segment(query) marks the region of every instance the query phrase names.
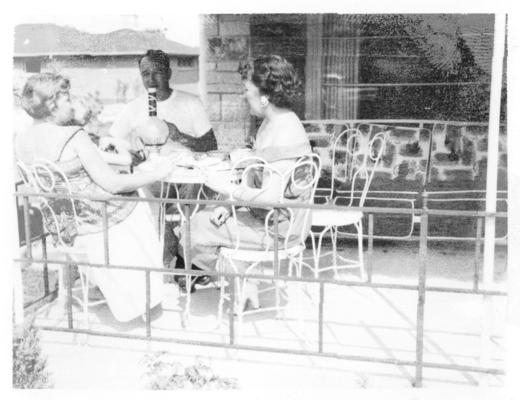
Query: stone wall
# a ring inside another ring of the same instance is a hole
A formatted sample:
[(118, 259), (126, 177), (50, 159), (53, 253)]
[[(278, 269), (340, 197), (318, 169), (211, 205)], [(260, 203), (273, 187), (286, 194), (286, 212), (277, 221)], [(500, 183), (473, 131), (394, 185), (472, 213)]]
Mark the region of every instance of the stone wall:
[[(381, 162), (377, 169), (376, 176), (401, 182), (412, 181), (420, 184), (425, 181), (427, 170), (431, 135), (431, 152), (430, 183), (451, 182), (458, 184), (463, 188), (485, 188), (487, 153), (487, 140), (488, 130), (486, 124), (478, 123), (434, 121), (408, 121), (387, 123), (379, 121), (373, 123), (350, 121), (338, 121), (331, 123), (316, 121), (303, 123), (315, 145), (315, 149), (321, 155), (325, 171), (331, 169), (333, 138), (346, 128), (354, 127), (369, 135), (385, 130), (389, 131), (386, 149)], [(507, 154), (505, 129), (502, 125), (500, 132), (499, 159), (499, 187), (505, 188), (507, 183)]]
[(238, 71), (239, 63), (247, 60), (250, 56), (250, 38), (249, 15), (232, 14), (228, 15), (219, 14), (203, 16), (203, 34), (204, 42), (201, 47), (201, 59), (206, 87), (206, 101), (210, 120), (217, 137), (220, 148), (227, 149), (243, 146), (251, 124), (249, 113), (243, 94), (243, 86)]
[[(326, 168), (330, 169), (331, 137), (347, 127), (358, 127), (363, 131), (373, 134), (381, 130), (391, 129), (385, 154), (377, 172), (378, 177), (403, 190), (405, 186), (421, 186), (426, 177), (430, 151), (429, 182), (433, 184), (442, 183), (447, 187), (484, 188), (487, 144), (487, 125), (480, 123), (437, 121), (398, 121), (386, 122), (320, 121), (305, 123), (306, 128), (323, 158)], [(305, 21), (301, 15), (267, 15), (219, 14), (203, 16), (203, 42), (201, 48), (201, 58), (206, 90), (206, 101), (211, 122), (216, 132), (220, 147), (226, 149), (243, 146), (248, 136), (256, 130), (255, 121), (250, 118), (247, 105), (242, 95), (243, 89), (237, 69), (240, 61), (244, 61), (259, 55), (268, 50), (275, 50), (285, 43), (280, 37), (293, 38), (293, 46), (286, 52), (296, 60), (299, 53), (304, 57), (305, 49), (300, 47), (304, 40), (303, 28)], [(499, 187), (506, 188), (506, 176), (507, 162), (505, 129), (501, 129), (500, 141)]]

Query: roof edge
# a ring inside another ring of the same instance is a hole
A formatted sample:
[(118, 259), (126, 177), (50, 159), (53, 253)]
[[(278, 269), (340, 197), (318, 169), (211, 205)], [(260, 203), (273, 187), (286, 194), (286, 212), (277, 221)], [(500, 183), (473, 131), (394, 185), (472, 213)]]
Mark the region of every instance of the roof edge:
[[(90, 52), (86, 53), (68, 52), (39, 53), (15, 53), (12, 58), (19, 58), (42, 57), (68, 56), (112, 56), (131, 55), (135, 55), (139, 56), (143, 54), (143, 51), (132, 51), (128, 52)], [(179, 53), (167, 52), (168, 56), (191, 57), (199, 57), (199, 54), (187, 53)]]

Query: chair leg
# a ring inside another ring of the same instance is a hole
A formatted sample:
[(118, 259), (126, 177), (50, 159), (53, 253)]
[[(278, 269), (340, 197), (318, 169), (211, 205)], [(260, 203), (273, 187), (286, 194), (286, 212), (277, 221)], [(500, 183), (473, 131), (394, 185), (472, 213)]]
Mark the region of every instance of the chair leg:
[[(186, 299), (185, 308), (183, 314), (183, 326), (185, 327), (188, 325), (190, 317), (191, 303), (191, 296), (192, 276), (190, 275), (184, 275), (186, 279)], [(186, 248), (183, 255), (184, 256), (184, 260), (187, 260), (186, 253)], [(187, 265), (184, 266), (186, 272)]]
[(358, 258), (359, 262), (360, 274), (361, 281), (366, 281), (366, 274), (364, 264), (363, 243), (363, 234), (362, 221), (359, 221), (359, 222), (355, 224), (357, 230), (358, 236)]
[(338, 230), (337, 226), (332, 226), (330, 231), (331, 235), (332, 244), (333, 256), (333, 265), (334, 275), (337, 280), (339, 276), (337, 266), (338, 268), (337, 255), (337, 236)]
[(314, 272), (315, 278), (318, 278), (319, 270), (319, 262), (317, 256), (317, 252), (315, 240), (315, 236), (314, 232), (311, 231), (310, 234), (311, 239), (313, 256), (314, 266)]
[[(288, 276), (291, 277), (293, 273), (293, 268), (295, 264), (294, 265), (293, 261), (291, 256), (288, 261)], [(297, 270), (296, 273), (297, 275)]]
[(325, 234), (332, 227), (328, 226), (321, 231), (319, 235), (317, 247), (315, 255), (315, 277), (318, 278), (318, 275), (320, 271), (319, 268), (319, 261), (321, 253), (322, 241)]
[(64, 305), (66, 301), (66, 300), (65, 289), (66, 291), (64, 280), (64, 268), (68, 268), (68, 266), (59, 265), (58, 268), (58, 291), (57, 302), (62, 305)]
[(302, 276), (303, 258), (303, 251), (302, 251), (299, 253), (298, 262), (294, 264), (296, 264), (296, 275), (297, 277), (301, 277)]

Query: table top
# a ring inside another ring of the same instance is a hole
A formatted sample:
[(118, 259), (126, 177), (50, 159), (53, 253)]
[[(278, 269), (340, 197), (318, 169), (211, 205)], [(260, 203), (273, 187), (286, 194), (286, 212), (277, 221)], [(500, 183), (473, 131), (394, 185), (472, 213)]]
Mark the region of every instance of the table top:
[[(224, 161), (220, 161), (216, 163), (211, 164), (205, 163), (196, 164), (192, 166), (182, 166), (177, 165), (170, 175), (162, 180), (163, 182), (177, 184), (204, 184), (206, 181), (205, 170), (217, 171), (223, 174), (229, 175), (229, 179), (232, 180), (231, 163)], [(137, 170), (142, 171), (149, 171), (153, 170), (156, 163), (156, 161), (146, 161), (137, 166)]]
[(203, 171), (200, 169), (190, 169), (181, 167), (177, 167), (170, 175), (163, 180), (164, 182), (176, 184), (204, 184), (206, 180)]

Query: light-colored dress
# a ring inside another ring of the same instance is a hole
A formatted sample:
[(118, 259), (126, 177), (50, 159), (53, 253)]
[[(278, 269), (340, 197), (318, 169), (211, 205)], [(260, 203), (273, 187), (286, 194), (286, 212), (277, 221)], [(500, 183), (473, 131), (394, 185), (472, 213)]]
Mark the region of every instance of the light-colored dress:
[[(107, 205), (109, 254), (110, 264), (117, 265), (162, 268), (162, 246), (159, 242), (155, 231), (149, 206), (144, 203), (121, 201), (109, 201)], [(100, 197), (108, 197), (112, 195), (92, 181), (78, 157), (63, 161), (61, 156), (70, 139), (82, 129), (78, 127), (58, 126), (48, 123), (38, 123), (15, 137), (15, 149), (17, 158), (29, 166), (41, 158), (55, 163), (67, 177), (72, 193)], [(103, 202), (80, 199), (74, 201), (78, 223), (75, 223), (71, 202), (65, 199), (52, 199), (50, 205), (61, 220), (62, 238), (66, 245), (73, 246), (80, 255), (75, 261), (94, 263), (104, 263), (103, 226)], [(91, 281), (98, 286), (103, 294), (112, 313), (118, 321), (125, 322), (144, 314), (146, 301), (145, 296), (145, 272), (99, 268), (90, 268)], [(151, 307), (160, 304), (164, 296), (162, 275), (151, 272)], [(56, 238), (55, 225), (44, 208), (43, 213), (44, 222), (50, 233)], [(55, 176), (57, 192), (67, 192), (61, 176)], [(131, 192), (127, 196), (136, 196), (137, 192)]]
[[(218, 256), (219, 248), (224, 247), (234, 247), (238, 236), (240, 240), (240, 249), (261, 250), (272, 245), (274, 238), (272, 234), (267, 235), (265, 231), (265, 217), (269, 210), (256, 208), (250, 209), (237, 208), (237, 224), (232, 217), (219, 227), (215, 226), (210, 220), (214, 207), (209, 207), (192, 216), (191, 223), (190, 252), (192, 263), (205, 270), (214, 270)], [(301, 157), (310, 155), (312, 150), (306, 135), (299, 121), (294, 121), (296, 132), (280, 132), (280, 134), (287, 134), (293, 136), (293, 146), (275, 143), (264, 146), (258, 140), (255, 145), (253, 154), (257, 155), (270, 163), (283, 160), (296, 160)], [(282, 246), (288, 235), (288, 245), (295, 244), (310, 231), (310, 218), (304, 219), (305, 209), (294, 209), (293, 224), (289, 229), (289, 221), (288, 214), (282, 209), (280, 213), (278, 245)], [(309, 201), (310, 190), (300, 191), (288, 185), (284, 192), (284, 198), (289, 202), (305, 202)], [(256, 187), (261, 187), (262, 183), (260, 175), (254, 177)], [(186, 241), (182, 231), (180, 242), (182, 249), (186, 249)], [(297, 118), (294, 114), (288, 118)], [(261, 126), (258, 134), (262, 132)]]

